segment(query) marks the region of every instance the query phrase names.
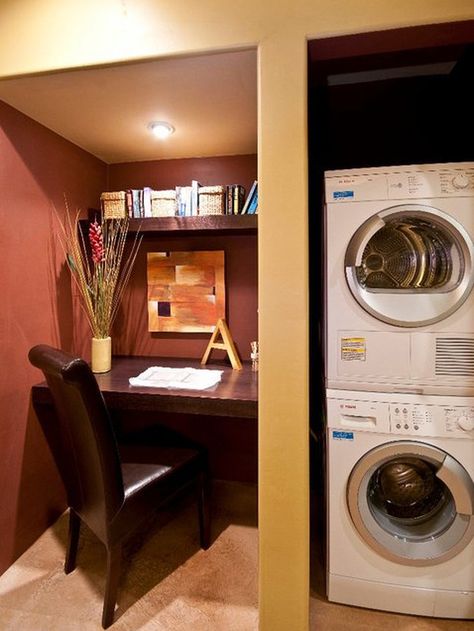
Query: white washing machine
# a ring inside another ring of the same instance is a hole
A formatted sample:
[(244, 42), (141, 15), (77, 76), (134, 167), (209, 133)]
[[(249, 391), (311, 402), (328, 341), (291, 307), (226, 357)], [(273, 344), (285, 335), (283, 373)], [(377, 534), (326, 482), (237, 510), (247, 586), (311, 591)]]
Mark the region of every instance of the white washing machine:
[(474, 163), (450, 163), (325, 172), (326, 208), (325, 228), (326, 234), (326, 385), (330, 388), (474, 396), (474, 218)]
[(327, 579), (329, 600), (363, 607), (437, 617), (474, 618), (474, 398), (332, 390), (327, 391), (328, 539)]

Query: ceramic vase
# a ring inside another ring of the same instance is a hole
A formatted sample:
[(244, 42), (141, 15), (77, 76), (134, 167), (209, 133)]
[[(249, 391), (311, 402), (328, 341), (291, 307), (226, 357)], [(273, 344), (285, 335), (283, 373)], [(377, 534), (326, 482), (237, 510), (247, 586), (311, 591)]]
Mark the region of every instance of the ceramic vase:
[(101, 338), (97, 338), (93, 337), (92, 340), (91, 367), (94, 373), (104, 373), (110, 371), (111, 367), (111, 358), (112, 354), (111, 337)]

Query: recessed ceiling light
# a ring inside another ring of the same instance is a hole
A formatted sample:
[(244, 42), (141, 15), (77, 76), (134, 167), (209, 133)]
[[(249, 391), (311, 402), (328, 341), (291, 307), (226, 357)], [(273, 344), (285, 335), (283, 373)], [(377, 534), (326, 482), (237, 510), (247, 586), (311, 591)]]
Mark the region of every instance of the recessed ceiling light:
[(176, 130), (173, 126), (168, 123), (164, 121), (153, 121), (148, 124), (148, 128), (154, 136), (160, 139), (166, 138), (172, 134)]

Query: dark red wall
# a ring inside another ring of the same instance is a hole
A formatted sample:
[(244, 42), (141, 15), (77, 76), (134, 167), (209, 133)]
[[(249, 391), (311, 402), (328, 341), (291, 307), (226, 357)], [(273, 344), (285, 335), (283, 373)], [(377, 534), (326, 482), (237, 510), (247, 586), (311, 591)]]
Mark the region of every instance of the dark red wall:
[[(0, 286), (3, 307), (0, 331), (2, 362), (0, 374), (0, 542), (0, 574), (58, 517), (65, 507), (64, 492), (42, 432), (30, 404), (30, 387), (43, 378), (40, 373), (27, 362), (28, 350), (37, 343), (48, 343), (90, 357), (90, 332), (79, 310), (73, 314), (74, 292), (57, 236), (56, 212), (64, 214), (66, 197), (71, 211), (97, 208), (101, 191), (149, 185), (155, 188), (170, 188), (197, 178), (202, 184), (242, 183), (248, 190), (256, 176), (256, 156), (247, 156), (107, 165), (4, 103), (0, 101), (0, 244), (2, 255)], [(250, 340), (257, 338), (257, 248), (255, 236), (181, 238), (171, 236), (165, 239), (147, 237), (142, 246), (134, 273), (113, 333), (114, 352), (137, 354), (156, 354), (201, 357), (210, 335), (160, 335), (148, 333), (146, 318), (146, 251), (165, 249), (225, 249), (228, 321), (243, 358), (248, 358)]]
[(71, 208), (86, 208), (97, 203), (98, 197), (106, 182), (106, 165), (92, 156), (0, 101), (0, 290), (2, 309), (0, 332), (1, 363), (0, 378), (0, 574), (44, 531), (64, 508), (64, 495), (52, 459), (35, 416), (30, 407), (30, 386), (41, 379), (40, 372), (28, 365), (27, 356), (30, 347), (38, 343), (51, 343), (70, 349), (73, 341), (69, 273), (61, 267), (63, 257), (53, 233), (53, 206), (62, 214), (66, 195)]
[[(257, 235), (174, 236), (145, 237), (137, 259), (129, 290), (125, 296), (113, 333), (113, 352), (119, 354), (157, 355), (201, 358), (209, 340), (211, 334), (169, 334), (148, 332), (147, 311), (146, 252), (176, 250), (225, 250), (225, 262), (227, 321), (241, 358), (248, 361), (250, 352), (250, 341), (257, 339)], [(247, 191), (256, 177), (257, 159), (255, 155), (211, 158), (169, 160), (111, 165), (109, 169), (109, 190), (119, 190), (149, 186), (156, 189), (173, 188), (177, 185), (189, 185), (192, 179), (196, 179), (203, 185), (238, 183), (244, 185)]]
[(247, 192), (257, 176), (257, 155), (251, 155), (180, 159), (114, 164), (109, 166), (109, 173), (108, 190), (112, 191), (149, 186), (157, 190), (166, 189), (172, 189), (178, 186), (190, 185), (192, 179), (198, 180), (202, 185), (216, 185), (241, 184), (245, 187)]

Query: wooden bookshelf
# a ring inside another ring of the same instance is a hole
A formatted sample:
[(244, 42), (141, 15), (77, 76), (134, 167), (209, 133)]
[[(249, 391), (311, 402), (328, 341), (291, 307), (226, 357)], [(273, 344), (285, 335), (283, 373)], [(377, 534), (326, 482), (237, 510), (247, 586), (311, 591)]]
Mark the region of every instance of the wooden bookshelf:
[(175, 232), (183, 234), (189, 233), (204, 234), (217, 232), (221, 234), (256, 234), (258, 226), (258, 215), (214, 215), (190, 217), (166, 217), (135, 219), (130, 219), (129, 230), (130, 233), (135, 233), (138, 229), (142, 235)]

